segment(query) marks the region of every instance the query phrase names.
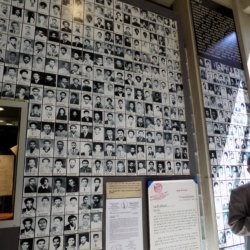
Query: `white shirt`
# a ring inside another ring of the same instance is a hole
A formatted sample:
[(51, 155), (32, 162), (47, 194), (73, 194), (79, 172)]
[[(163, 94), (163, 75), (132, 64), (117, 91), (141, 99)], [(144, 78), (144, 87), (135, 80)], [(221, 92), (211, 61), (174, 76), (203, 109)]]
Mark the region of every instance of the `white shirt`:
[(81, 250), (89, 250), (90, 248), (90, 243), (89, 242), (85, 242), (83, 246), (83, 244), (80, 244), (78, 249)]

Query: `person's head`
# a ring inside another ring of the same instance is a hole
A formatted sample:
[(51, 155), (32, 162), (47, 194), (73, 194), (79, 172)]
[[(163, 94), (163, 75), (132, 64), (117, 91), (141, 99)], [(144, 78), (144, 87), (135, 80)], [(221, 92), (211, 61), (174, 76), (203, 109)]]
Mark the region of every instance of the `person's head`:
[(43, 140), (45, 141), (43, 142), (44, 148), (50, 148), (51, 146), (51, 141), (47, 140)]
[(110, 121), (114, 120), (113, 119), (113, 114), (112, 113), (108, 113), (107, 115), (107, 119)]
[(124, 163), (123, 161), (118, 161), (117, 164), (117, 170), (118, 172), (122, 172), (126, 169), (123, 168), (125, 168)]
[(11, 89), (11, 84), (8, 84), (8, 83), (4, 85), (4, 89), (8, 91), (12, 90)]
[(97, 126), (95, 127), (94, 128), (95, 135), (100, 135), (102, 130), (100, 129), (102, 128)]
[(150, 160), (149, 165), (152, 169), (154, 167), (154, 163), (155, 162), (151, 161)]
[(128, 130), (128, 136), (129, 138), (133, 138), (135, 133), (134, 132), (133, 130)]
[(94, 234), (93, 237), (94, 242), (97, 242), (99, 239), (99, 234)]
[(48, 178), (44, 177), (43, 176), (40, 180), (40, 184), (43, 186), (48, 186), (49, 182)]
[(76, 125), (71, 125), (70, 127), (70, 131), (73, 133), (74, 133), (78, 130), (77, 129)]
[(120, 113), (118, 114), (118, 118), (121, 122), (122, 121), (124, 116), (122, 115), (124, 114)]
[(73, 236), (69, 236), (67, 240), (68, 246), (75, 246), (75, 237)]
[(96, 152), (101, 152), (102, 150), (102, 145), (100, 143), (96, 143), (98, 144), (95, 144), (94, 148)]
[(98, 177), (97, 176), (94, 180), (94, 187), (99, 187), (101, 183), (101, 179)]
[(101, 198), (100, 195), (94, 195), (93, 198), (93, 203), (97, 204), (100, 203)]
[(112, 160), (108, 160), (106, 163), (106, 165), (108, 169), (112, 169), (113, 165), (113, 161)]
[(68, 185), (71, 187), (75, 187), (76, 185), (75, 179), (73, 178), (69, 178), (68, 181)]
[(91, 150), (91, 144), (87, 143), (84, 145), (84, 152), (90, 152)]
[(30, 239), (23, 239), (22, 241), (21, 239), (20, 247), (21, 245), (21, 250), (29, 250), (31, 245), (30, 243)]
[(23, 220), (23, 225), (25, 229), (26, 230), (30, 230), (32, 227), (33, 219), (31, 218), (27, 218)]
[(118, 104), (121, 108), (123, 105), (123, 100), (119, 99), (118, 102)]
[(82, 244), (84, 244), (89, 241), (88, 240), (87, 234), (84, 234), (80, 236), (80, 243)]
[(73, 168), (76, 166), (76, 159), (69, 159), (69, 165), (72, 169)]
[(55, 197), (54, 198), (54, 203), (56, 207), (60, 207), (60, 206), (62, 203), (62, 198), (59, 196)]
[(75, 149), (77, 145), (75, 141), (72, 141), (71, 144), (71, 148), (74, 149)]
[(55, 162), (55, 168), (58, 169), (62, 168), (63, 164), (63, 163), (62, 159), (56, 159)]
[(46, 207), (47, 206), (49, 202), (49, 198), (47, 196), (43, 196), (45, 197), (42, 197), (41, 201), (42, 205)]
[(86, 194), (84, 197), (83, 195), (83, 202), (84, 204), (88, 204), (89, 202), (89, 198)]
[[(112, 137), (113, 135), (113, 131), (110, 127), (110, 129), (107, 129), (106, 132), (107, 136)], [(106, 148), (107, 148), (107, 147), (106, 146)]]
[(75, 225), (77, 218), (75, 215), (71, 215), (68, 217), (68, 221), (70, 225)]
[(45, 249), (45, 241), (46, 243), (45, 239), (38, 239), (36, 242), (37, 248), (43, 250), (41, 249)]
[(34, 158), (29, 158), (27, 164), (28, 167), (31, 168), (36, 167), (36, 159)]
[[(58, 248), (61, 244), (61, 238), (59, 236), (55, 236), (52, 241), (53, 242), (53, 246), (56, 248)], [(61, 218), (60, 216), (59, 218)]]
[(40, 218), (38, 221), (38, 226), (40, 230), (45, 230), (47, 227), (48, 222), (46, 218)]
[(88, 182), (89, 182), (88, 178), (84, 177), (81, 179), (81, 186), (86, 187), (88, 186)]
[(70, 200), (70, 204), (74, 206), (78, 205), (77, 204), (77, 198), (75, 197), (71, 197)]
[(143, 169), (144, 167), (144, 162), (143, 161), (139, 161), (138, 164), (138, 169)]
[(33, 208), (34, 200), (34, 198), (28, 197), (30, 198), (26, 198), (24, 201), (26, 208), (29, 209)]
[(100, 220), (100, 216), (99, 213), (94, 213), (92, 218), (93, 218), (94, 223), (95, 222), (98, 222)]
[(43, 130), (47, 133), (49, 133), (51, 130), (51, 125), (48, 123), (44, 123), (43, 128)]
[(87, 104), (91, 101), (91, 97), (88, 95), (84, 95), (83, 98), (84, 103)]
[(101, 164), (101, 161), (99, 160), (95, 160), (95, 164), (96, 168), (100, 168)]
[(66, 115), (64, 114), (66, 113), (64, 108), (59, 108), (58, 113), (59, 114), (62, 116)]
[(119, 138), (123, 138), (124, 134), (124, 130), (122, 129), (118, 129), (117, 132), (117, 134)]

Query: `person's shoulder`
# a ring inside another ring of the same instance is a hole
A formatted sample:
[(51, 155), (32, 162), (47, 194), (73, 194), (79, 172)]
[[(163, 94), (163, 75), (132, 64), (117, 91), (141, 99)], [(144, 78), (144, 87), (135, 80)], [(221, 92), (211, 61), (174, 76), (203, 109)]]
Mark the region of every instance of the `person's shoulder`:
[(246, 192), (250, 192), (250, 182), (247, 183), (242, 185), (241, 185), (238, 187), (232, 190), (232, 193), (239, 193)]

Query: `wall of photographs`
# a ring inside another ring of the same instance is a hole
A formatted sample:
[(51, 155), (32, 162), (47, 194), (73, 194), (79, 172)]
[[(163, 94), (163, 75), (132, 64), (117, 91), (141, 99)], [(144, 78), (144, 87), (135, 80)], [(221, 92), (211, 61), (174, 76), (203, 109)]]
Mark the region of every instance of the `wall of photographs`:
[[(244, 183), (249, 180), (249, 175), (246, 169), (246, 162), (249, 155), (250, 146), (248, 121), (249, 105), (249, 101), (248, 94), (245, 82), (244, 73), (241, 69), (233, 68), (214, 61), (214, 68), (211, 67), (211, 61), (205, 58), (201, 60), (202, 64), (201, 67), (201, 75), (203, 79), (202, 84), (204, 96), (205, 115), (207, 123), (208, 140), (210, 159), (212, 166), (212, 173), (215, 199), (217, 224), (219, 231), (219, 243), (221, 247), (236, 245), (242, 242), (241, 238), (232, 234), (227, 223), (228, 219), (228, 203), (231, 190)], [(209, 70), (204, 69), (208, 66)], [(203, 78), (206, 74), (206, 79)]]
[(102, 249), (102, 212), (103, 198), (102, 194), (103, 176), (190, 175), (189, 157), (179, 45), (177, 21), (118, 1), (104, 0), (0, 0), (0, 84), (1, 98), (20, 100), (29, 102), (29, 109), (24, 176), (22, 215), (20, 238), (20, 250), (27, 246), (31, 249), (71, 249), (77, 245), (81, 249)]
[(203, 93), (204, 109), (207, 131), (207, 140), (209, 152), (213, 185), (215, 207), (219, 244), (220, 249), (245, 249), (244, 242), (244, 238), (233, 234), (228, 224), (228, 217), (229, 201), (231, 190), (249, 181), (250, 176), (247, 170), (247, 160), (250, 155), (249, 118), (250, 109), (249, 98), (238, 41), (235, 25), (233, 11), (209, 0), (198, 1), (190, 0), (192, 12), (200, 70), (201, 85)]
[(215, 200), (217, 225), (218, 229), (219, 244), (222, 249), (245, 242), (243, 238), (232, 234), (228, 224), (228, 204), (231, 190), (249, 181), (250, 176), (247, 170), (247, 159), (250, 155), (249, 120), (249, 115), (250, 109), (248, 93), (243, 70), (241, 69), (228, 66), (217, 61), (212, 61), (204, 57), (200, 57), (200, 73), (202, 81), (202, 86), (204, 97), (204, 109), (207, 127), (209, 152), (211, 165)]

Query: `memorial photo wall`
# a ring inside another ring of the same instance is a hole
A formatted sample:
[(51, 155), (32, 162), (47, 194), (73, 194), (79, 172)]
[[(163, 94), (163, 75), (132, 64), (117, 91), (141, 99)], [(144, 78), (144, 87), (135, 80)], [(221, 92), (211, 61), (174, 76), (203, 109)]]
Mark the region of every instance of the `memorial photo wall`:
[(219, 241), (221, 247), (236, 245), (243, 242), (243, 238), (232, 234), (228, 224), (228, 204), (231, 190), (249, 181), (250, 176), (247, 170), (247, 160), (250, 155), (249, 115), (250, 111), (249, 99), (243, 70), (238, 68), (230, 67), (217, 61), (213, 61), (206, 58), (200, 58), (200, 70), (201, 80), (204, 98), (204, 110), (207, 127), (208, 143), (213, 182), (214, 194)]
[(199, 64), (201, 87), (203, 95), (204, 111), (204, 116), (206, 120), (207, 135), (207, 139), (211, 168), (211, 176), (213, 183), (214, 198), (219, 244), (220, 249), (245, 249), (244, 238), (233, 234), (228, 224), (228, 217), (229, 201), (231, 190), (250, 181), (250, 176), (247, 170), (247, 160), (250, 155), (250, 125), (249, 121), (250, 107), (248, 91), (238, 41), (232, 10), (207, 0), (201, 2), (191, 1), (192, 10)]
[[(102, 192), (103, 176), (184, 176), (190, 176), (189, 154), (183, 88), (177, 21), (120, 1), (104, 0), (0, 0), (0, 88), (1, 98), (29, 102), (28, 123), (25, 153), (22, 215), (20, 238), (20, 250), (28, 245), (30, 249), (41, 249), (41, 244), (46, 249), (69, 249), (75, 247), (82, 249), (102, 249), (102, 215), (103, 199)], [(90, 189), (86, 192), (85, 185), (91, 185)]]

